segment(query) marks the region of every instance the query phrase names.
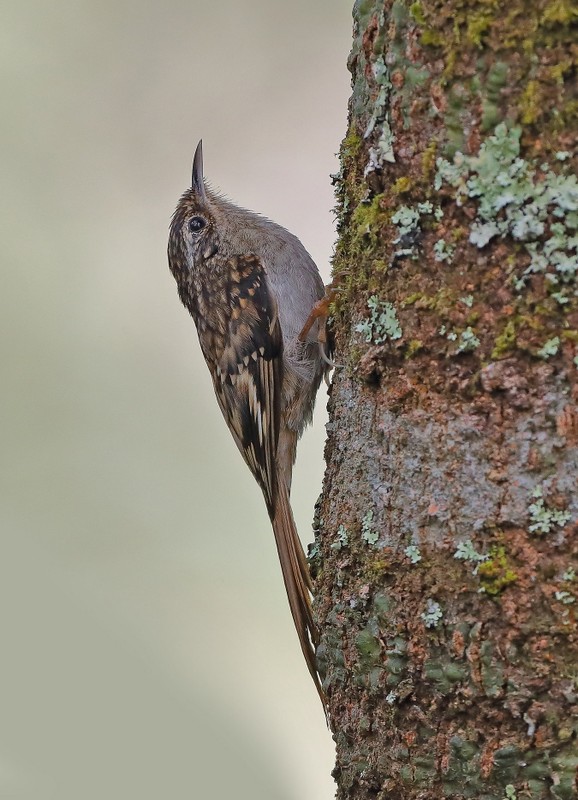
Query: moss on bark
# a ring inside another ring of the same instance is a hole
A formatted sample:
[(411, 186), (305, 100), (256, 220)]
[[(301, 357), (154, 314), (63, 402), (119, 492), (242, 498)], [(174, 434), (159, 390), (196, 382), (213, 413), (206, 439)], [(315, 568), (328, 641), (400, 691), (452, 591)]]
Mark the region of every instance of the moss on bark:
[(339, 233), (334, 269), (341, 291), (335, 305), (336, 370), (331, 391), (326, 477), (317, 515), (316, 572), (317, 612), (324, 633), (319, 653), (337, 747), (338, 798), (485, 798), (577, 798), (578, 665), (578, 562), (576, 477), (578, 473), (578, 322), (576, 245), (578, 197), (575, 186), (578, 119), (576, 7), (564, 0), (496, 2), (364, 0), (355, 4), (350, 118), (337, 185)]

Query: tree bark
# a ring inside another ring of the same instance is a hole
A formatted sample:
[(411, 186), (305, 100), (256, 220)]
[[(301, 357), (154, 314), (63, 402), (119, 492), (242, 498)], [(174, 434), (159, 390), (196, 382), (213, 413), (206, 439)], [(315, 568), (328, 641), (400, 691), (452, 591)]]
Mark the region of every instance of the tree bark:
[(578, 185), (575, 178), (578, 119), (576, 8), (570, 0), (457, 1), (358, 0), (354, 9), (354, 39), (350, 62), (353, 89), (337, 184), (339, 232), (334, 268), (340, 291), (334, 307), (335, 369), (331, 390), (324, 490), (318, 504), (312, 568), (316, 578), (316, 610), (323, 634), (318, 654), (337, 748), (337, 798), (485, 798), (577, 798), (578, 732), (578, 561), (576, 484), (578, 455)]

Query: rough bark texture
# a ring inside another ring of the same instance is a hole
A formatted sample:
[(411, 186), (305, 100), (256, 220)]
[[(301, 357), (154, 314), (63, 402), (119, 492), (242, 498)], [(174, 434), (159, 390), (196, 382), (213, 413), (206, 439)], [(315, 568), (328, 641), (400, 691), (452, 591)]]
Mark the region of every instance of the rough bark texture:
[(560, 798), (576, 798), (578, 760), (578, 543), (577, 539), (578, 393), (578, 187), (575, 176), (578, 121), (576, 6), (569, 0), (390, 1), (364, 0), (355, 5), (349, 133), (342, 145), (342, 171), (336, 176), (340, 233), (334, 269), (341, 288), (334, 315), (337, 368), (331, 389), (327, 471), (317, 513), (317, 536), (312, 558), (323, 639), (318, 653), (337, 747), (338, 798)]

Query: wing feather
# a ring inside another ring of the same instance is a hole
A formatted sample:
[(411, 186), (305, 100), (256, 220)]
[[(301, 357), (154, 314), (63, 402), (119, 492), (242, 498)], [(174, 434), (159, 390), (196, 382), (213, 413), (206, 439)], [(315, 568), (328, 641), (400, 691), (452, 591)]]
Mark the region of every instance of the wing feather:
[(227, 288), (230, 314), (221, 351), (212, 370), (213, 381), (217, 399), (238, 447), (262, 489), (271, 512), (276, 494), (276, 472), (275, 465), (280, 419), (280, 403), (283, 374), (282, 356), (283, 342), (275, 300), (268, 288), (262, 263), (254, 256), (238, 257), (230, 260), (230, 274)]

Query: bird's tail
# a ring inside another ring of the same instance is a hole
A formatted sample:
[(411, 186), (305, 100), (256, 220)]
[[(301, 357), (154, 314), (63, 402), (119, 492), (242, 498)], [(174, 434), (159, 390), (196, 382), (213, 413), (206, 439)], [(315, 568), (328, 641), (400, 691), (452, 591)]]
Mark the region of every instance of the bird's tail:
[(278, 489), (275, 508), (271, 518), (284, 581), (291, 611), (303, 654), (326, 713), (326, 698), (322, 688), (316, 665), (315, 650), (319, 642), (319, 632), (313, 618), (311, 599), (312, 583), (306, 558), (297, 532), (285, 482), (281, 478), (278, 483)]

